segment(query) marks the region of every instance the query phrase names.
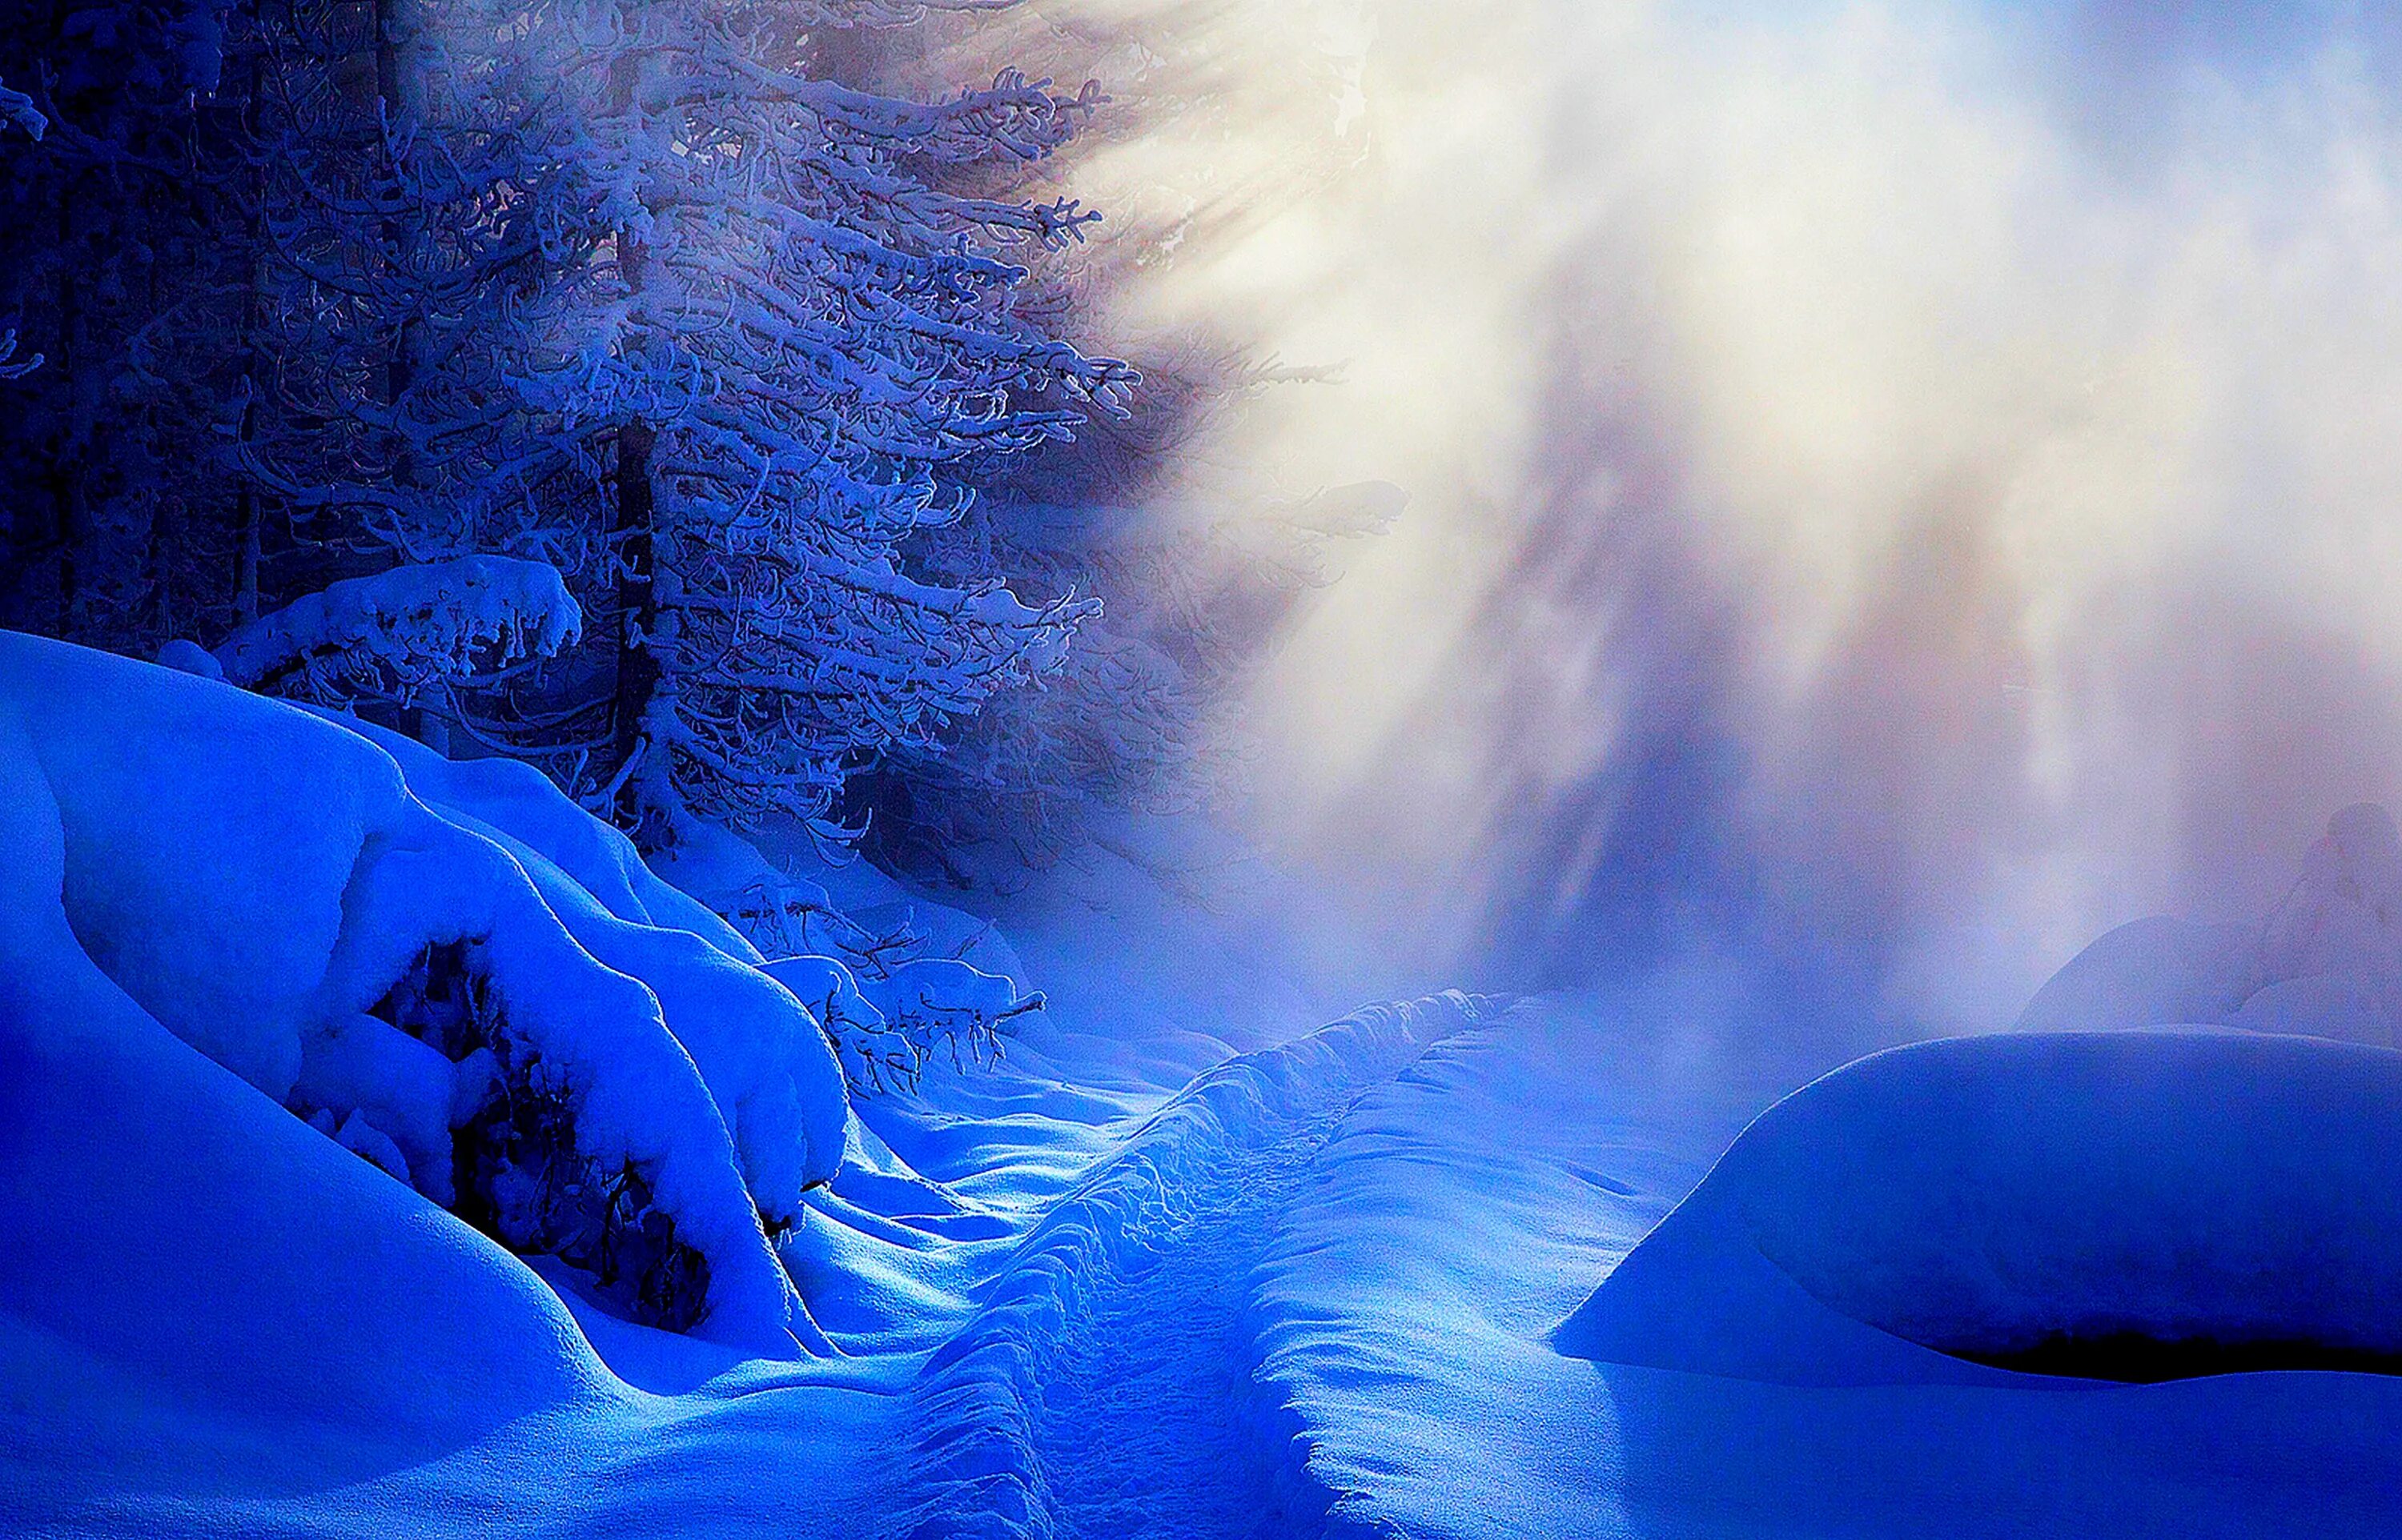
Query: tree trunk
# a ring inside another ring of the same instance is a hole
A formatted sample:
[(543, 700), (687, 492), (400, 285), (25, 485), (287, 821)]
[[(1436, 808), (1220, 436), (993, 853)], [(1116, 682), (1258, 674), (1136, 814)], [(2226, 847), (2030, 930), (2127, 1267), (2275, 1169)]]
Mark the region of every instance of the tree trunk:
[[(265, 242), (261, 224), (266, 185), (264, 166), (254, 157), (242, 187), (247, 196), (242, 213), (245, 290), (242, 300), (237, 345), (241, 378), (246, 388), (237, 429), (238, 442), (245, 447), (254, 442), (259, 428), (259, 404), (265, 389), (258, 335), (264, 324)], [(234, 510), (235, 560), (232, 612), (235, 628), (256, 621), (261, 613), (262, 507), (255, 478), (246, 467), (241, 472)], [(261, 41), (254, 36), (249, 47), (242, 103), (246, 114), (260, 101), (265, 71)], [(244, 14), (255, 31), (255, 7), (244, 7)]]
[[(615, 445), (615, 499), (612, 525), (618, 562), (615, 685), (611, 716), (616, 765), (621, 774), (642, 747), (644, 721), (660, 677), (660, 665), (650, 645), (657, 622), (654, 577), (656, 502), (651, 461), (656, 433), (639, 419), (619, 428)], [(640, 776), (626, 775), (619, 783), (618, 812), (629, 825), (639, 815)]]
[[(375, 93), (380, 121), (372, 126), (377, 154), (389, 158), (391, 148), (383, 131), (410, 113), (404, 96), (403, 0), (374, 0), (371, 14)], [(398, 424), (401, 406), (412, 380), (421, 323), (413, 313), (401, 316), (386, 344), (382, 403)], [(388, 216), (379, 227), (385, 262), (399, 266), (402, 292), (415, 293), (418, 224)], [(405, 701), (399, 711), (400, 731), (445, 754), (449, 747), (449, 722), (440, 709), (415, 698)], [(418, 471), (407, 430), (394, 426), (389, 448), (391, 478), (396, 491), (415, 487)], [(401, 168), (388, 162), (387, 169), (396, 174)]]
[[(655, 646), (658, 619), (655, 576), (657, 553), (656, 488), (652, 460), (657, 434), (653, 424), (638, 417), (621, 426), (615, 435), (614, 500), (611, 529), (618, 566), (615, 677), (611, 717), (617, 786), (615, 811), (619, 822), (630, 830), (641, 823), (645, 788), (665, 767), (633, 765), (635, 756), (644, 752), (647, 719), (661, 679), (661, 662)], [(620, 113), (633, 113), (643, 63), (640, 51), (629, 51), (611, 61), (612, 106)], [(642, 292), (647, 253), (628, 230), (616, 233), (616, 256), (620, 275), (630, 294)]]
[(92, 440), (91, 406), (95, 392), (85, 373), (95, 367), (87, 353), (76, 257), (76, 182), (70, 179), (62, 192), (58, 213), (58, 247), (61, 256), (57, 275), (58, 356), (52, 366), (59, 370), (68, 409), (50, 471), (53, 556), (55, 584), (51, 634), (71, 640), (75, 634), (78, 580), (77, 555), (82, 539), (87, 451)]

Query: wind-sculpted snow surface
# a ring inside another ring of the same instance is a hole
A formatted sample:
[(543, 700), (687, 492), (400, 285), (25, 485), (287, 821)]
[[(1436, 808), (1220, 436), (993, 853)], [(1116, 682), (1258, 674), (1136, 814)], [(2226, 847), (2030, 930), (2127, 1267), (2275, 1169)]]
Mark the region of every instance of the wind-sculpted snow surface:
[[(308, 1127), (164, 1027), (89, 956), (60, 895), (75, 891), (87, 939), (115, 912), (93, 896), (129, 906), (140, 898), (131, 883), (76, 869), (90, 852), (70, 834), (51, 777), (68, 763), (55, 736), (46, 745), (14, 702), (36, 658), (12, 638), (0, 640), (0, 1345), (13, 1400), (40, 1385), (72, 1404), (90, 1396), (121, 1422), (91, 1424), (86, 1461), (143, 1446), (172, 1407), (198, 1405), (212, 1423), (297, 1421), (313, 1431), (310, 1451), (337, 1471), (447, 1448), (475, 1432), (553, 1405), (604, 1396), (611, 1382), (556, 1298), (504, 1252)], [(245, 950), (269, 1004), (269, 985), (293, 975), (290, 954), (261, 943)], [(272, 1073), (291, 1060), (260, 1045), (246, 1062)]]
[(1235, 1058), (1197, 1079), (1045, 1214), (982, 1298), (975, 1317), (930, 1359), (918, 1393), (926, 1424), (915, 1464), (926, 1487), (914, 1510), (918, 1536), (1306, 1535), (1319, 1530), (1331, 1494), (1306, 1477), (1300, 1424), (1254, 1377), (1262, 1322), (1252, 1305), (1254, 1276), (1277, 1209), (1351, 1100), (1401, 1070), (1441, 1038), (1473, 1025), (1482, 1006), (1457, 994), (1414, 1004), (1374, 1008), (1288, 1044)]
[[(2402, 1053), (2310, 1038), (2197, 1029), (1940, 1043), (1873, 1057), (1778, 1105), (1701, 1177), (1748, 1113), (1815, 1069), (1751, 1056), (1775, 1021), (1689, 980), (1498, 1012), (1456, 996), (1368, 1009), (1312, 1034), (1261, 971), (1255, 932), (1128, 896), (1029, 938), (1051, 1003), (952, 957), (854, 973), (823, 957), (770, 960), (521, 767), (447, 761), (413, 743), (162, 668), (0, 635), (0, 1532), (68, 1535), (1001, 1537), (1880, 1535), (2384, 1533), (2402, 1530), (2402, 1376), (2315, 1371), (2117, 1385), (1980, 1363), (2090, 1340), (2315, 1352), (2371, 1364), (2402, 1350), (2402, 1204), (2385, 1179), (2402, 1154)], [(853, 1055), (910, 1033), (1011, 1033), (999, 1061), (936, 1054), (846, 1112), (843, 1069), (809, 1006)], [(2275, 966), (2305, 969), (2372, 887), (2338, 862), (2338, 884), (2299, 894)], [(1127, 959), (1174, 956), (1186, 971), (1146, 991)]]
[[(1817, 1383), (1705, 1372), (1565, 1355), (1551, 1345), (1555, 1327), (1643, 1241), (1653, 1217), (1685, 1192), (1777, 1069), (1706, 1045), (1711, 1031), (1746, 1028), (1672, 992), (1665, 997), (1543, 1003), (1446, 1041), (1347, 1110), (1279, 1213), (1256, 1288), (1263, 1371), (1302, 1421), (1310, 1477), (1334, 1495), (1326, 1533), (1363, 1540), (1560, 1540), (1565, 1537), (1889, 1536), (2357, 1536), (2402, 1527), (2402, 1378), (2360, 1372), (2241, 1373), (2140, 1385), (2005, 1372), (1917, 1348), (1810, 1300), (1807, 1319), (1759, 1286), (1760, 1248), (1728, 1246), (1652, 1295), (1651, 1323), (1670, 1345), (1723, 1333), (1762, 1364), (1808, 1353)], [(2271, 1101), (2245, 1137), (2365, 1155), (2382, 1134), (2349, 1119), (2337, 1135), (2261, 1128), (2354, 1075), (2318, 1072)], [(1978, 1243), (1973, 1203), (1933, 1230), (1965, 1246)], [(1904, 1148), (1876, 1180), (1911, 1188), (1918, 1155)], [(2269, 1162), (2262, 1175), (2304, 1189), (2320, 1179)], [(2228, 1036), (2239, 1050), (2287, 1051), (2289, 1039)], [(1822, 1195), (1805, 1184), (1792, 1192), (1797, 1227)], [(2373, 1164), (2334, 1184), (2358, 1193)]]
[[(63, 856), (57, 890), (46, 894), (88, 964), (175, 1037), (442, 1204), (466, 1199), (454, 1152), (479, 1151), (479, 1218), (518, 1249), (559, 1253), (595, 1273), (624, 1307), (757, 1353), (789, 1354), (813, 1334), (761, 1226), (790, 1223), (808, 1186), (832, 1176), (841, 1158), (848, 1107), (832, 1052), (796, 1000), (752, 967), (739, 940), (642, 873), (630, 850), (516, 766), (458, 767), (209, 681), (21, 636), (0, 636), (0, 703), (19, 746), (20, 776), (55, 812)], [(62, 1027), (48, 1016), (19, 1011), (8, 1026), (36, 1045)]]

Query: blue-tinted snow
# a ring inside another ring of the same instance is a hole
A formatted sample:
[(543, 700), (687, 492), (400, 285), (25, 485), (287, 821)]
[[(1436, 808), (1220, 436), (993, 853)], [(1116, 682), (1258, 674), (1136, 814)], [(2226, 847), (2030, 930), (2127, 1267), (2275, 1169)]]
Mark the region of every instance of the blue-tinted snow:
[[(2372, 1533), (2402, 1524), (2402, 1379), (2290, 1372), (2119, 1387), (2014, 1375), (1937, 1355), (1864, 1320), (1860, 1234), (1931, 1266), (1986, 1245), (2082, 1263), (2043, 1274), (2069, 1307), (2146, 1276), (2125, 1255), (2066, 1245), (2056, 1203), (2069, 1175), (2086, 1181), (2155, 1284), (2110, 1308), (2289, 1310), (2372, 1324), (2389, 1210), (2391, 1052), (2239, 1036), (2031, 1038), (1903, 1051), (1836, 1078), (1760, 1124), (1783, 1163), (1744, 1150), (1695, 1188), (1752, 1114), (1831, 1065), (1762, 1061), (1759, 1010), (1688, 980), (1581, 1000), (1332, 1009), (1277, 946), (1273, 908), (1214, 915), (1184, 908), (1130, 868), (1016, 901), (1004, 915), (1051, 1011), (1024, 1018), (997, 1068), (933, 1067), (918, 1093), (863, 1099), (831, 1184), (812, 1189), (779, 1252), (833, 1352), (782, 1360), (625, 1324), (591, 1299), (573, 1268), (514, 1259), (171, 1033), (112, 982), (58, 900), (66, 859), (53, 784), (73, 721), (29, 727), (11, 714), (0, 830), (0, 1529), (58, 1534), (394, 1535), (1454, 1535)], [(541, 796), (385, 745), (385, 760), (447, 827), (503, 848), (568, 936), (665, 925), (737, 969), (743, 950)], [(109, 787), (174, 786), (191, 768), (313, 741), (247, 703), (242, 733), (197, 736), (77, 787), (85, 830)], [(2337, 964), (2374, 982), (2381, 956), (2346, 905), (2377, 885), (2322, 860), (2332, 883), (2285, 928), (2281, 968)], [(213, 915), (258, 916), (220, 885), (186, 903), (163, 968), (254, 944)], [(1636, 1347), (1561, 1324), (1640, 1281), (1655, 1276)], [(252, 990), (328, 963), (336, 940), (261, 936)], [(125, 671), (83, 716), (120, 735), (145, 680)], [(2117, 1001), (2186, 965), (2145, 953), (2092, 997)], [(2233, 1233), (2218, 1281), (2157, 1259)], [(2127, 1078), (2165, 1046), (2205, 1062), (2196, 1079)], [(171, 701), (206, 715), (226, 687), (180, 679)], [(1973, 1142), (1958, 1107), (1979, 1096), (2003, 1135)], [(270, 872), (308, 859), (298, 836), (253, 853)], [(128, 876), (126, 890), (174, 896), (166, 864)], [(260, 815), (223, 778), (214, 813)], [(891, 894), (966, 936), (967, 916)]]

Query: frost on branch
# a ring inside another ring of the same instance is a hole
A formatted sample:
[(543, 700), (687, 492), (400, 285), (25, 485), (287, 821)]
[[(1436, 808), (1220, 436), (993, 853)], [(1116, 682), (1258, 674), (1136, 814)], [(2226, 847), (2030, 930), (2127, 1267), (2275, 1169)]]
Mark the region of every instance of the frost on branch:
[(557, 570), (543, 562), (491, 557), (469, 557), (435, 563), (403, 566), (371, 576), (341, 581), (234, 631), (214, 653), (226, 680), (247, 688), (273, 688), (311, 698), (338, 700), (365, 694), (400, 699), (449, 681), (497, 672), (524, 659), (553, 656), (578, 639), (582, 614)]
[(451, 763), (207, 680), (22, 636), (0, 634), (0, 706), (23, 724), (59, 808), (66, 846), (63, 912), (90, 959), (163, 1026), (321, 1131), (520, 1252), (547, 1252), (584, 1271), (596, 1296), (631, 1317), (769, 1354), (818, 1340), (768, 1242), (839, 1163), (849, 1116), (840, 1070), (815, 1023), (736, 936), (644, 877), (622, 836), (586, 818), (522, 764)]
[(954, 1067), (998, 1061), (1001, 1054), (1001, 1036), (1016, 1018), (1045, 1008), (1045, 997), (1039, 991), (1021, 995), (1014, 982), (957, 959), (921, 957), (883, 966), (880, 970), (859, 973), (833, 958), (807, 956), (771, 960), (764, 968), (816, 1015), (835, 1048), (849, 1083), (856, 1093), (914, 1089), (939, 1047), (946, 1047)]
[(39, 368), (45, 361), (44, 356), (37, 352), (20, 358), (18, 335), (14, 329), (0, 330), (0, 381), (21, 378)]

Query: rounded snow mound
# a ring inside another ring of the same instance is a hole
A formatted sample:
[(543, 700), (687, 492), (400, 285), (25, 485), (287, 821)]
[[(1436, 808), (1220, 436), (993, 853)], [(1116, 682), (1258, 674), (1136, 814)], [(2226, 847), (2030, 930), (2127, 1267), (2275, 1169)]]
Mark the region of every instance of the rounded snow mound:
[(1758, 1118), (1707, 1176), (1557, 1331), (1556, 1345), (1570, 1355), (1800, 1383), (1988, 1379), (1995, 1365), (2098, 1378), (2152, 1381), (2241, 1368), (2377, 1368), (2402, 1364), (2402, 1052), (2362, 1045), (2204, 1028), (2016, 1036), (1931, 1041), (1871, 1055), (1803, 1088)]
[(2364, 803), (2340, 811), (2304, 858), (2299, 876), (2286, 896), (2258, 922), (2210, 925), (2160, 916), (2137, 920), (2106, 933), (2074, 958), (2037, 993), (2017, 1024), (2020, 1031), (2054, 1031), (2200, 1023), (2314, 1036), (2402, 1047), (2402, 832), (2383, 806)]
[[(624, 836), (580, 811), (531, 768), (497, 762), (450, 763), (422, 747), (167, 668), (0, 631), (0, 1062), (19, 1066), (0, 1091), (53, 1109), (99, 1095), (57, 1068), (98, 1062), (79, 1038), (103, 1021), (129, 1068), (110, 1109), (140, 1121), (163, 1118), (152, 1082), (197, 1054), (217, 1068), (208, 1136), (228, 1145), (242, 1215), (216, 1243), (230, 1257), (269, 1219), (263, 1194), (331, 1233), (363, 1226), (358, 1166), (376, 1168), (371, 1209), (439, 1244), (360, 1245), (345, 1265), (419, 1288), (473, 1227), (522, 1255), (556, 1258), (614, 1313), (756, 1354), (788, 1356), (822, 1344), (774, 1248), (841, 1162), (850, 1117), (840, 1066), (819, 1024), (733, 930), (648, 873)], [(51, 1222), (39, 1199), (90, 1153), (89, 1140), (25, 1138), (0, 1118), (0, 1225), (15, 1235)], [(146, 1227), (97, 1212), (84, 1220), (142, 1254)], [(0, 1276), (0, 1314), (21, 1302), (8, 1276)], [(127, 1257), (92, 1264), (133, 1277)], [(262, 1246), (251, 1272), (277, 1272)]]

